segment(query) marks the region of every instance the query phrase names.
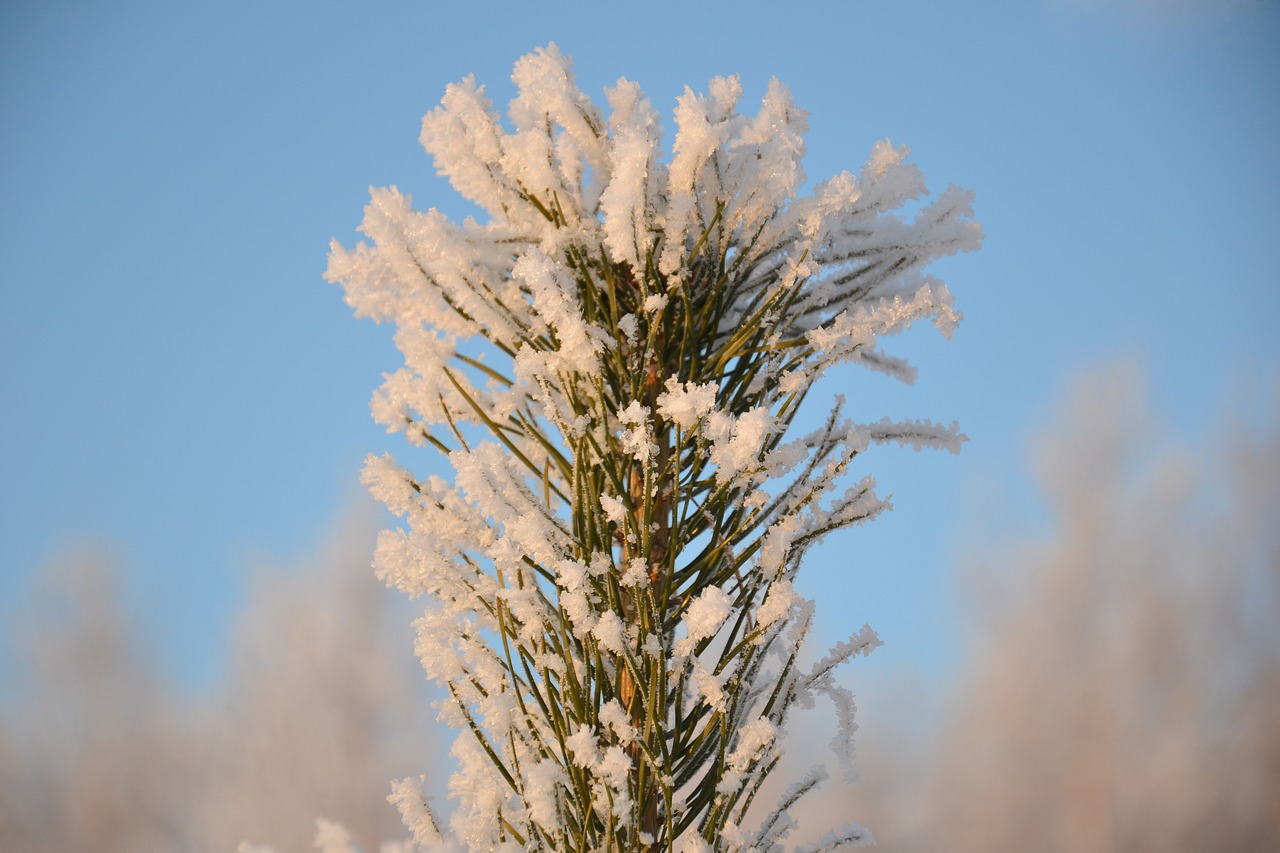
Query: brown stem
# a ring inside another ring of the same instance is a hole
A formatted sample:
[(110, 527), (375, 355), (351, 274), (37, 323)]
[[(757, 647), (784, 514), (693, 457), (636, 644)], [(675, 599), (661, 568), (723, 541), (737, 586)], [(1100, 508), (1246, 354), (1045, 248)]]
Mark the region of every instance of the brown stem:
[[(667, 467), (671, 452), (671, 432), (656, 414), (656, 401), (664, 382), (662, 367), (655, 357), (648, 366), (642, 402), (650, 411), (650, 424), (657, 446), (657, 459), (652, 461), (662, 480), (656, 484), (652, 515), (653, 529), (649, 530), (647, 551), (643, 555), (649, 570), (649, 580), (655, 600), (662, 601), (667, 580), (665, 569), (668, 555), (670, 532), (670, 508), (673, 492)], [(639, 830), (655, 840), (643, 850), (656, 852), (662, 825), (659, 809), (659, 790), (651, 778), (641, 789), (640, 774), (642, 751), (638, 743), (628, 748), (636, 791), (644, 803)], [(636, 461), (629, 472), (629, 493), (637, 536), (634, 545), (623, 541), (623, 557), (630, 563), (645, 537), (645, 465)], [(630, 672), (624, 668), (619, 675), (619, 696), (641, 738), (646, 736), (643, 704)], [(642, 619), (638, 597), (625, 588), (622, 593), (624, 616), (639, 632)], [(655, 732), (647, 735), (651, 754), (658, 752)]]

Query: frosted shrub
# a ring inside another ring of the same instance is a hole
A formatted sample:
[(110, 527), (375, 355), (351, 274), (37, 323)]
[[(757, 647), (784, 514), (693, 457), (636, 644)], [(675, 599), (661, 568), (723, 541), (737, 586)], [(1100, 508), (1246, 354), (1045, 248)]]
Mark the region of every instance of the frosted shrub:
[[(660, 119), (636, 84), (623, 80), (607, 91), (608, 115), (576, 88), (568, 60), (551, 45), (518, 61), (508, 131), (473, 78), (448, 87), (441, 105), (424, 118), (421, 140), (440, 173), (487, 213), (487, 221), (455, 224), (435, 210), (419, 212), (396, 189), (374, 190), (361, 229), (373, 243), (332, 249), (327, 277), (342, 284), (357, 315), (392, 321), (405, 363), (374, 396), (373, 414), (390, 429), (448, 456), (454, 482), (417, 476), (388, 457), (369, 459), (364, 481), (408, 526), (381, 535), (374, 566), (387, 583), (430, 601), (418, 625), (418, 651), (429, 674), (449, 692), (441, 717), (459, 729), (450, 791), (457, 804), (447, 827), (402, 782), (393, 796), (420, 846), (455, 842), (473, 850), (776, 850), (794, 825), (785, 811), (824, 778), (817, 768), (775, 803), (756, 803), (793, 711), (826, 694), (837, 707), (843, 745), (852, 735), (852, 696), (832, 676), (837, 665), (880, 644), (867, 626), (809, 667), (798, 656), (815, 609), (792, 586), (803, 554), (828, 532), (873, 518), (886, 508), (869, 477), (848, 483), (852, 461), (875, 442), (957, 449), (963, 438), (954, 425), (849, 421), (839, 399), (818, 429), (800, 436), (790, 429), (801, 403), (828, 366), (855, 361), (910, 383), (913, 368), (878, 348), (878, 339), (925, 319), (949, 336), (958, 319), (946, 286), (922, 272), (931, 259), (980, 244), (967, 193), (951, 188), (907, 218), (893, 212), (927, 192), (905, 149), (879, 143), (860, 175), (840, 174), (801, 198), (804, 116), (781, 83), (771, 82), (756, 117), (738, 113), (739, 80), (717, 77), (703, 96), (688, 90), (678, 99), (673, 150), (663, 152)], [(827, 835), (814, 850), (869, 843), (867, 831), (850, 825)]]

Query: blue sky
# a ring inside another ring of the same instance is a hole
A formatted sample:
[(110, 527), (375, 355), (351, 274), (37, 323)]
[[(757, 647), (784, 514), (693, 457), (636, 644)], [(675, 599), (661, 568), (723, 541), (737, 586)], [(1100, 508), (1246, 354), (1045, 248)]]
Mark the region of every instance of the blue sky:
[[(400, 366), (388, 329), (351, 318), (338, 290), (321, 280), (330, 237), (352, 244), (369, 185), (393, 185), (456, 217), (469, 213), (417, 145), (419, 122), (451, 82), (471, 72), (504, 104), (515, 58), (553, 39), (575, 60), (580, 85), (596, 98), (621, 75), (638, 81), (667, 114), (685, 84), (700, 90), (714, 74), (740, 73), (750, 100), (776, 75), (811, 114), (807, 171), (813, 180), (860, 167), (879, 138), (909, 145), (935, 192), (953, 182), (973, 189), (987, 239), (983, 251), (939, 265), (967, 318), (951, 343), (913, 332), (896, 348), (922, 369), (914, 388), (842, 373), (830, 379), (861, 419), (887, 415), (959, 419), (972, 439), (960, 457), (882, 452), (868, 468), (895, 497), (895, 513), (812, 554), (808, 591), (822, 590), (832, 632), (871, 621), (889, 641), (885, 666), (944, 668), (954, 642), (953, 558), (977, 528), (997, 532), (1036, 520), (1027, 492), (1027, 434), (1068, 377), (1126, 356), (1147, 366), (1158, 405), (1194, 438), (1280, 364), (1276, 238), (1280, 223), (1280, 4), (1144, 2), (946, 2), (752, 3), (534, 4), (92, 3), (59, 1), (0, 10), (0, 491), (0, 605), (18, 609), (41, 562), (72, 544), (105, 543), (119, 552), (131, 604), (159, 662), (194, 687), (220, 670), (227, 628), (254, 557), (305, 554), (359, 494), (358, 471), (366, 453), (405, 449), (371, 422), (366, 403), (382, 372)], [(1012, 495), (1012, 517), (984, 516), (990, 492)]]

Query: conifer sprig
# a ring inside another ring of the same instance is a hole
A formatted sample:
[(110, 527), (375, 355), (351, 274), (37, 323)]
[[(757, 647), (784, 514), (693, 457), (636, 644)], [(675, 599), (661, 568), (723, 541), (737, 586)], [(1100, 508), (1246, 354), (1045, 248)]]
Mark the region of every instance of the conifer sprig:
[[(852, 700), (831, 674), (837, 665), (880, 644), (866, 626), (806, 671), (799, 653), (814, 612), (792, 585), (803, 554), (829, 532), (868, 520), (886, 509), (868, 476), (849, 484), (851, 467), (873, 441), (957, 449), (963, 435), (928, 422), (858, 424), (845, 419), (839, 400), (819, 429), (797, 437), (790, 428), (815, 382), (833, 364), (855, 361), (909, 381), (911, 366), (877, 349), (878, 339), (925, 319), (949, 335), (957, 320), (947, 287), (921, 272), (936, 257), (980, 244), (966, 192), (949, 189), (907, 219), (894, 212), (926, 191), (905, 150), (880, 142), (860, 176), (841, 174), (802, 197), (805, 118), (782, 85), (772, 81), (756, 117), (738, 114), (738, 79), (716, 78), (705, 96), (686, 91), (678, 102), (673, 152), (664, 155), (659, 119), (637, 86), (624, 80), (608, 91), (608, 117), (575, 86), (569, 61), (552, 45), (517, 62), (509, 132), (472, 78), (449, 87), (441, 105), (424, 119), (422, 142), (453, 186), (489, 213), (488, 221), (454, 225), (434, 210), (420, 213), (396, 190), (374, 190), (361, 230), (374, 242), (348, 250), (334, 243), (327, 277), (343, 284), (356, 313), (392, 321), (406, 363), (375, 396), (373, 412), (388, 428), (447, 455), (455, 481), (420, 480), (387, 457), (369, 459), (365, 481), (408, 525), (380, 538), (375, 564), (381, 577), (412, 595), (428, 594), (417, 647), (429, 674), (449, 689), (442, 716), (458, 727), (452, 835), (469, 849), (636, 850), (778, 850), (793, 826), (785, 811), (821, 782), (814, 773), (773, 806), (756, 804), (793, 710), (823, 693), (836, 703), (843, 740), (852, 740)], [(867, 842), (866, 830), (851, 826), (819, 842), (824, 851)]]

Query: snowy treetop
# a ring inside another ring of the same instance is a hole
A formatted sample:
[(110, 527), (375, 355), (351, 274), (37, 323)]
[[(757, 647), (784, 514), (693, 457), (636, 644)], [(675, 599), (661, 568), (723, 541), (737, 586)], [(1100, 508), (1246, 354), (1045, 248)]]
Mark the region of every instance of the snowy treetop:
[[(474, 78), (453, 85), (423, 122), (422, 143), (453, 187), (488, 213), (487, 222), (452, 223), (436, 210), (418, 211), (395, 189), (374, 189), (360, 229), (373, 243), (332, 247), (327, 277), (342, 284), (357, 314), (393, 322), (406, 366), (387, 376), (372, 405), (377, 421), (447, 455), (455, 480), (416, 477), (389, 457), (369, 459), (365, 481), (409, 526), (381, 536), (375, 566), (386, 581), (431, 601), (419, 624), (418, 655), (451, 696), (441, 715), (460, 728), (452, 833), (473, 848), (772, 849), (790, 830), (785, 807), (819, 782), (817, 775), (796, 789), (752, 831), (744, 824), (760, 783), (775, 765), (789, 712), (823, 693), (836, 703), (844, 736), (852, 734), (852, 696), (831, 676), (835, 666), (880, 644), (866, 626), (807, 671), (796, 660), (814, 609), (792, 586), (803, 553), (830, 531), (871, 519), (886, 508), (869, 476), (846, 483), (853, 460), (877, 442), (957, 450), (963, 438), (954, 424), (847, 420), (839, 399), (821, 427), (803, 436), (789, 430), (800, 404), (827, 367), (851, 360), (909, 382), (914, 369), (878, 348), (879, 339), (925, 320), (949, 336), (959, 319), (947, 287), (924, 271), (933, 259), (980, 245), (967, 191), (951, 188), (931, 200), (906, 148), (879, 142), (859, 174), (839, 174), (802, 196), (805, 117), (783, 85), (772, 80), (754, 117), (738, 111), (742, 84), (730, 76), (679, 97), (669, 152), (659, 116), (637, 85), (624, 79), (607, 91), (608, 114), (577, 88), (568, 59), (552, 44), (517, 61), (509, 131)], [(870, 836), (856, 825), (830, 835), (815, 850), (864, 843)], [(419, 817), (414, 835), (434, 838), (436, 822)]]

